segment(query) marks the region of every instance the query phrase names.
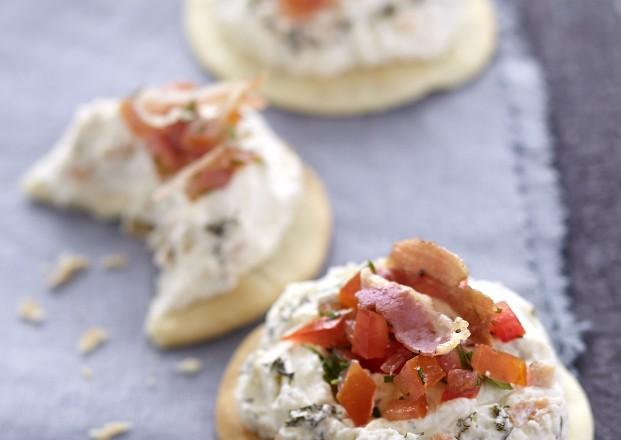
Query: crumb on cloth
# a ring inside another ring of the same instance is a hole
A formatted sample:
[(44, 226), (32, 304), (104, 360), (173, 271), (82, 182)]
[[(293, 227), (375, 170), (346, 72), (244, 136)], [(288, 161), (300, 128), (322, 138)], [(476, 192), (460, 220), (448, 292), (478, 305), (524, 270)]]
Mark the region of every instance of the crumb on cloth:
[(89, 381), (93, 378), (93, 371), (90, 367), (86, 366), (82, 366), (80, 370), (80, 374), (83, 379)]
[(59, 258), (54, 269), (50, 274), (48, 278), (48, 284), (53, 290), (70, 281), (79, 273), (89, 267), (89, 262), (87, 258), (79, 255), (63, 254)]
[(108, 334), (106, 330), (100, 327), (96, 327), (88, 330), (81, 336), (78, 343), (78, 348), (81, 354), (87, 354), (92, 352), (98, 348), (108, 340)]
[(199, 373), (202, 369), (202, 363), (199, 359), (193, 358), (187, 358), (180, 361), (177, 365), (177, 371), (183, 374), (188, 375), (194, 375)]
[(34, 324), (41, 324), (45, 319), (45, 312), (42, 306), (35, 300), (31, 298), (24, 298), (20, 303), (18, 309), (18, 314), (21, 319), (26, 322)]
[(101, 266), (108, 270), (113, 270), (126, 268), (129, 264), (129, 260), (127, 256), (123, 254), (111, 254), (101, 257)]
[(124, 434), (130, 431), (132, 427), (131, 423), (122, 421), (118, 421), (116, 422), (110, 422), (106, 424), (99, 428), (94, 428), (89, 431), (89, 438), (93, 440), (109, 440), (113, 438)]

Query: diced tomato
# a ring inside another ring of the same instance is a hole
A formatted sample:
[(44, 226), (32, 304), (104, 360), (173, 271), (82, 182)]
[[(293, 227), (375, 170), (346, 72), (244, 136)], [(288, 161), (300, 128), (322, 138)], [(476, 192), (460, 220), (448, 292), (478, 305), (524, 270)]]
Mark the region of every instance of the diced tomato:
[(383, 316), (375, 312), (368, 310), (359, 309), (357, 313), (355, 322), (352, 349), (353, 353), (366, 359), (379, 358), (384, 358), (386, 348), (389, 342), (389, 330), (388, 325)]
[(539, 361), (535, 361), (528, 366), (527, 375), (527, 382), (529, 386), (548, 387), (552, 387), (555, 381), (556, 369), (554, 365)]
[(451, 370), (455, 369), (459, 369), (463, 367), (461, 361), (460, 357), (457, 350), (453, 350), (447, 354), (435, 356), (435, 358), (438, 362), (444, 371), (448, 374)]
[(403, 367), (398, 375), (394, 379), (394, 383), (400, 391), (411, 399), (417, 399), (424, 395), (425, 391), (437, 383), (444, 378), (446, 374), (435, 358), (427, 356), (419, 355), (408, 361)]
[(340, 303), (343, 307), (351, 308), (355, 308), (357, 305), (357, 300), (355, 296), (356, 293), (361, 290), (360, 272), (356, 272), (339, 291), (338, 299)]
[(300, 21), (308, 18), (325, 7), (330, 4), (332, 0), (279, 0), (280, 9), (283, 14), (293, 20)]
[(466, 398), (474, 398), (478, 395), (480, 388), (480, 382), (477, 374), (472, 371), (461, 369), (451, 369), (447, 375), (447, 385), (442, 396), (442, 401), (450, 400), (463, 397)]
[(327, 317), (322, 317), (310, 322), (294, 332), (283, 337), (283, 339), (292, 341), (320, 346), (325, 348), (329, 348), (343, 346), (347, 344), (347, 340), (345, 334), (344, 321), (344, 317), (340, 317), (335, 319), (331, 319)]
[(352, 361), (348, 369), (345, 377), (336, 396), (337, 400), (345, 409), (348, 415), (357, 427), (364, 425), (370, 420), (372, 413), (374, 401), (374, 396), (376, 389), (376, 385), (370, 374), (361, 367), (358, 362)]
[(427, 414), (428, 406), (425, 396), (423, 396), (415, 400), (407, 399), (397, 399), (390, 402), (383, 411), (382, 416), (383, 417), (390, 421), (394, 421), (421, 418)]
[(495, 380), (517, 385), (526, 385), (527, 381), (527, 370), (526, 363), (521, 359), (508, 353), (498, 351), (487, 345), (476, 344), (471, 363), (474, 371), (482, 375), (490, 377)]
[(525, 331), (519, 320), (513, 311), (507, 303), (504, 301), (496, 304), (496, 306), (499, 312), (492, 320), (490, 326), (490, 330), (493, 336), (494, 336), (503, 342), (508, 342), (517, 338), (524, 337)]
[(396, 340), (391, 340), (387, 348), (387, 356), (380, 368), (385, 373), (391, 375), (397, 374), (401, 369), (404, 364), (415, 355)]

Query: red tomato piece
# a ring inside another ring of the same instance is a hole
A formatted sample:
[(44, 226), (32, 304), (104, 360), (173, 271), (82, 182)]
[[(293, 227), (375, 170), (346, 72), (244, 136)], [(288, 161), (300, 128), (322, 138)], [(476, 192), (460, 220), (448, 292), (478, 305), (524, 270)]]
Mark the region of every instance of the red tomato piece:
[(326, 348), (332, 348), (347, 345), (348, 342), (345, 335), (344, 317), (340, 317), (335, 319), (331, 319), (327, 317), (322, 317), (310, 322), (292, 333), (286, 335), (281, 339), (302, 343), (310, 344), (320, 346)]
[(279, 6), (282, 13), (286, 16), (293, 20), (305, 20), (323, 8), (330, 4), (332, 0), (279, 0)]
[(385, 374), (393, 375), (399, 372), (404, 364), (414, 356), (414, 354), (397, 341), (391, 341), (387, 349), (387, 356), (380, 368)]
[(388, 325), (383, 316), (375, 312), (369, 310), (359, 309), (356, 316), (352, 346), (352, 352), (357, 355), (365, 359), (375, 359), (384, 357), (386, 348), (389, 342), (389, 330)]
[(356, 272), (339, 291), (338, 299), (340, 303), (343, 307), (350, 308), (356, 308), (357, 304), (357, 300), (355, 294), (362, 289), (361, 288), (360, 272)]
[(427, 356), (419, 355), (408, 361), (403, 367), (398, 375), (394, 377), (394, 382), (398, 389), (410, 399), (417, 399), (424, 395), (426, 390), (436, 384), (445, 377), (446, 374), (435, 358)]
[(525, 362), (521, 359), (508, 353), (498, 351), (487, 345), (478, 344), (475, 347), (471, 363), (474, 371), (482, 375), (487, 376), (495, 380), (517, 385), (525, 386), (527, 383), (527, 367)]
[(357, 361), (352, 361), (348, 369), (345, 377), (336, 396), (337, 400), (345, 409), (348, 415), (357, 427), (364, 425), (370, 420), (372, 413), (374, 401), (374, 396), (376, 389), (376, 385), (369, 373), (363, 369)]
[(453, 350), (447, 354), (435, 356), (435, 358), (438, 362), (444, 371), (448, 374), (450, 370), (456, 369), (460, 369), (463, 367), (457, 350)]
[(490, 330), (493, 336), (494, 336), (503, 342), (507, 342), (524, 336), (525, 332), (524, 328), (515, 314), (508, 304), (505, 301), (495, 304), (499, 312), (492, 320), (490, 326)]
[(390, 421), (394, 421), (421, 418), (427, 414), (428, 406), (425, 396), (423, 396), (415, 400), (407, 399), (397, 399), (390, 402), (383, 411), (382, 416), (383, 417)]
[(442, 402), (462, 397), (467, 398), (474, 398), (478, 395), (480, 388), (480, 381), (477, 374), (472, 371), (460, 369), (451, 369), (447, 375), (447, 386), (444, 391), (442, 397)]

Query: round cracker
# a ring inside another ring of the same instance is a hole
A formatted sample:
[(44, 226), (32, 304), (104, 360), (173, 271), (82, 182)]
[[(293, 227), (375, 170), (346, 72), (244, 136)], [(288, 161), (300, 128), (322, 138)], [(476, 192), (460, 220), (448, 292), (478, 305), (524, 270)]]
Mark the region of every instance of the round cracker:
[[(478, 73), (490, 60), (496, 45), (496, 17), (491, 0), (463, 0), (468, 2), (467, 18), (452, 47), (442, 55), (429, 61), (413, 61), (356, 70), (333, 77), (307, 77), (295, 76), (279, 71), (269, 71), (261, 92), (275, 105), (305, 113), (325, 115), (348, 115), (377, 112), (398, 106), (421, 98), (435, 91), (452, 89), (466, 82)], [(214, 18), (212, 8), (214, 0), (186, 0), (184, 11), (184, 27), (194, 53), (201, 64), (219, 77), (227, 79), (245, 79), (264, 72), (268, 69), (227, 42)]]
[(192, 303), (186, 308), (166, 311), (162, 314), (155, 314), (152, 309), (147, 317), (146, 332), (157, 345), (166, 348), (194, 343), (210, 339), (258, 319), (271, 305), (289, 283), (312, 278), (320, 269), (325, 259), (329, 245), (331, 230), (331, 214), (329, 202), (323, 185), (313, 172), (307, 169), (305, 173), (305, 186), (304, 195), (292, 224), (274, 254), (264, 263), (246, 275), (232, 292)]
[[(249, 334), (242, 342), (233, 355), (222, 378), (216, 404), (216, 428), (220, 439), (261, 440), (258, 436), (244, 428), (240, 419), (234, 393), (241, 368), (249, 355), (258, 348), (262, 335), (263, 326), (261, 325)], [(590, 405), (584, 390), (576, 379), (565, 367), (561, 366), (561, 382), (566, 397), (569, 415), (568, 440), (593, 440), (594, 436), (593, 420)]]

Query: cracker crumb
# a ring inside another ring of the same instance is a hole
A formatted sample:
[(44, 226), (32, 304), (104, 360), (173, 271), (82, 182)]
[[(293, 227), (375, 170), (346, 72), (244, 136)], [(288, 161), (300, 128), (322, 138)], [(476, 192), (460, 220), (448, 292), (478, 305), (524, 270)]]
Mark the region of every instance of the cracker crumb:
[(25, 298), (20, 304), (18, 308), (18, 314), (21, 319), (26, 322), (33, 324), (41, 324), (45, 319), (45, 313), (42, 307), (38, 302), (31, 298)]
[(110, 422), (99, 428), (94, 428), (89, 431), (89, 435), (90, 439), (95, 440), (109, 440), (113, 438), (124, 434), (131, 430), (132, 426), (130, 422), (118, 421), (116, 422)]
[(87, 354), (92, 352), (98, 348), (104, 343), (108, 340), (108, 334), (106, 330), (100, 327), (96, 327), (88, 330), (81, 336), (78, 345), (79, 352), (83, 354)]
[(111, 255), (106, 255), (101, 259), (101, 263), (102, 267), (108, 270), (113, 270), (126, 268), (129, 264), (129, 260), (127, 256), (123, 254), (109, 254)]
[(80, 369), (80, 374), (84, 380), (90, 381), (93, 377), (93, 371), (90, 367), (84, 366)]
[(177, 365), (177, 371), (183, 374), (188, 375), (195, 375), (199, 373), (202, 369), (202, 363), (199, 359), (193, 358), (187, 358), (180, 361)]
[(70, 281), (80, 272), (88, 268), (89, 266), (89, 262), (87, 258), (79, 255), (63, 254), (59, 258), (54, 269), (48, 278), (48, 286), (54, 289)]

